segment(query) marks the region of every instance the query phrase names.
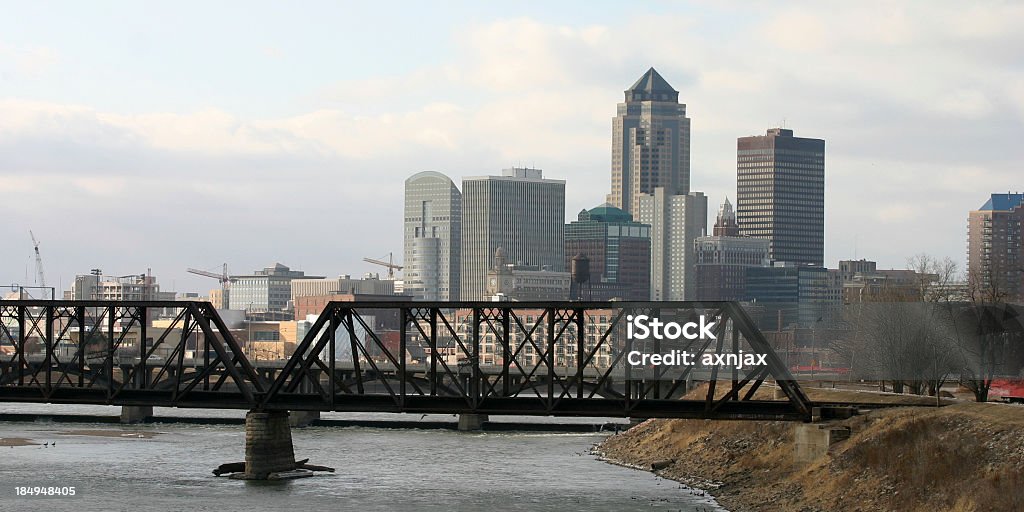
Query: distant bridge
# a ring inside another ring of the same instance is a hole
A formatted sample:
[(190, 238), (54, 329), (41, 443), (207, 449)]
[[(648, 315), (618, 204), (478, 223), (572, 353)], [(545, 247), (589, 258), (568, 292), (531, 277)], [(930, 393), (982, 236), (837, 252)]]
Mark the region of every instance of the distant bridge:
[[(247, 409), (265, 411), (354, 411), (458, 414), (809, 420), (813, 406), (747, 314), (734, 302), (330, 302), (284, 360), (258, 361), (245, 355), (251, 340), (241, 340), (227, 327), (210, 303), (169, 301), (123, 302), (99, 301), (0, 301), (0, 401), (18, 402)], [(676, 350), (700, 354), (764, 354), (764, 364), (744, 368), (692, 365), (650, 367), (629, 363), (629, 352), (666, 353)], [(681, 323), (703, 317), (714, 325), (714, 337), (636, 340), (626, 334), (630, 315), (669, 319)], [(756, 399), (755, 394), (765, 381), (773, 381), (783, 398), (775, 400)], [(696, 397), (691, 390), (695, 382), (708, 382), (707, 391)], [(157, 314), (169, 319), (153, 325)]]

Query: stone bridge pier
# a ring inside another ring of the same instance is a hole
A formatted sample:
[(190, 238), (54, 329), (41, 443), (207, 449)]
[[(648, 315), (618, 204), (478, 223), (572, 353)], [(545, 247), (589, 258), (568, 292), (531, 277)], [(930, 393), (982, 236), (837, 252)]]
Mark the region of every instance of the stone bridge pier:
[(153, 406), (121, 406), (120, 423), (125, 424), (143, 423), (153, 417)]
[(251, 410), (246, 414), (245, 429), (246, 434), (245, 443), (245, 479), (267, 479), (271, 473), (292, 471), (296, 469), (294, 452), (288, 411), (269, 411)]
[(482, 430), (484, 425), (488, 420), (488, 416), (484, 414), (463, 413), (458, 415), (458, 431), (473, 431)]

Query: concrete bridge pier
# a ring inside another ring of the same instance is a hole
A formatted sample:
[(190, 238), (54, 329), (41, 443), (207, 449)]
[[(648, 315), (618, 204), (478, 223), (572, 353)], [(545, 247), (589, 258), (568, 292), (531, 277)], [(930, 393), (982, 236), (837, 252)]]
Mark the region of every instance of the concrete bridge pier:
[(320, 411), (290, 411), (289, 424), (292, 427), (305, 427), (320, 419)]
[(458, 421), (458, 431), (472, 431), (481, 430), (483, 426), (488, 420), (488, 416), (484, 414), (462, 413), (464, 414), (459, 414)]
[(153, 406), (121, 406), (120, 423), (127, 424), (142, 423), (153, 416)]
[(850, 428), (825, 424), (810, 423), (795, 425), (794, 445), (795, 449), (794, 456), (796, 463), (808, 463), (822, 456), (827, 453), (831, 445), (849, 438), (851, 434)]
[(250, 410), (246, 416), (246, 432), (245, 469), (244, 478), (264, 480), (272, 473), (291, 471), (295, 469), (295, 460), (289, 420), (289, 413), (285, 411), (268, 411)]

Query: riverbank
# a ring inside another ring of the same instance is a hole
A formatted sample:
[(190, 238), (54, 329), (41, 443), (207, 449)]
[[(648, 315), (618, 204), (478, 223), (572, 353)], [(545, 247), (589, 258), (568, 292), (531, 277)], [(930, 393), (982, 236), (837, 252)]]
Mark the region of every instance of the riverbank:
[(830, 424), (851, 429), (850, 438), (833, 444), (826, 454), (804, 463), (795, 460), (794, 434), (796, 423), (694, 420), (650, 420), (599, 444), (595, 450), (610, 462), (648, 469), (658, 462), (657, 475), (710, 491), (721, 505), (734, 512), (753, 511), (937, 511), (1024, 511), (1024, 406), (961, 402), (941, 408), (903, 407), (879, 410)]

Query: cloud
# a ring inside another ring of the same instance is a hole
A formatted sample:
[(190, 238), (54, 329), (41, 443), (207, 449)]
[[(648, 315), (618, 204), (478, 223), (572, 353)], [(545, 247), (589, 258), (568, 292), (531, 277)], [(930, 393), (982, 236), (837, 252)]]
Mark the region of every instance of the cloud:
[(880, 221), (884, 223), (903, 223), (920, 218), (924, 213), (918, 208), (914, 206), (906, 204), (894, 204), (896, 205), (886, 206), (875, 212), (875, 217)]
[(281, 48), (274, 46), (265, 46), (260, 50), (263, 56), (269, 59), (278, 61), (283, 60), (286, 56), (285, 52)]
[[(614, 23), (566, 24), (521, 17), (469, 24), (452, 33), (457, 52), (411, 70), (328, 83), (297, 97), (306, 108), (275, 116), (245, 116), (217, 106), (195, 110), (118, 112), (93, 106), (17, 98), (0, 99), (0, 190), (15, 191), (0, 204), (10, 221), (0, 237), (18, 237), (27, 226), (47, 235), (52, 252), (63, 253), (58, 271), (68, 276), (84, 270), (82, 247), (109, 266), (152, 266), (184, 281), (184, 265), (211, 266), (227, 261), (239, 271), (277, 259), (324, 274), (360, 273), (361, 257), (401, 251), (401, 184), (408, 175), (424, 169), (441, 170), (454, 178), (490, 173), (514, 164), (537, 165), (550, 177), (567, 180), (567, 215), (602, 202), (609, 186), (611, 119), (624, 90), (652, 64), (679, 90), (693, 123), (692, 189), (707, 192), (710, 206), (735, 195), (735, 139), (786, 121), (798, 136), (827, 138), (827, 260), (865, 256), (894, 267), (920, 251), (962, 257), (965, 217), (990, 192), (1019, 187), (1019, 165), (1024, 153), (1016, 138), (1024, 123), (1024, 68), (1010, 58), (1024, 41), (1015, 28), (1024, 24), (1022, 9), (1012, 3), (972, 7), (929, 3), (927, 7), (897, 5), (786, 9), (751, 7), (741, 21), (718, 13), (694, 15), (640, 15)], [(108, 251), (94, 241), (102, 230), (115, 230), (118, 250), (150, 243), (155, 250)], [(89, 225), (79, 231), (66, 229), (69, 218)]]
[(10, 75), (33, 79), (41, 78), (59, 62), (59, 57), (53, 49), (42, 46), (17, 46), (0, 42), (0, 78)]
[(109, 178), (88, 177), (84, 178), (71, 179), (71, 184), (98, 200), (114, 200), (119, 197), (125, 192), (126, 186), (126, 181), (122, 178)]
[(984, 118), (993, 112), (994, 108), (984, 92), (973, 90), (960, 90), (952, 92), (938, 100), (935, 106), (937, 111), (942, 113), (949, 114), (955, 117), (960, 117), (968, 119), (979, 119)]

